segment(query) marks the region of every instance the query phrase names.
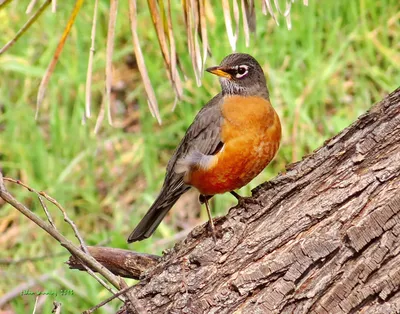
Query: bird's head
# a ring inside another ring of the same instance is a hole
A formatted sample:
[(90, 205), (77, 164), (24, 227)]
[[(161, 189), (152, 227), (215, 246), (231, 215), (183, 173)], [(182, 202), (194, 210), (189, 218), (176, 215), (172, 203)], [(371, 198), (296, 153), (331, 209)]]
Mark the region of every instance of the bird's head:
[(257, 96), (262, 96), (268, 99), (269, 97), (269, 93), (266, 84), (264, 73), (259, 63), (253, 57), (248, 54), (240, 53), (233, 53), (224, 58), (219, 66), (211, 67), (205, 70), (218, 76), (219, 76), (223, 94), (228, 95)]

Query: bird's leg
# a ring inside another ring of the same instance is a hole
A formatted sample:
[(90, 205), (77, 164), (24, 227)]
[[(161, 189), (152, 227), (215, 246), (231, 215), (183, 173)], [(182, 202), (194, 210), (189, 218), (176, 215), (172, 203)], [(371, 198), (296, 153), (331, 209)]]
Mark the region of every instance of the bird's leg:
[(206, 196), (208, 195), (201, 195), (199, 199), (200, 199), (200, 201), (204, 203), (206, 207), (207, 212), (209, 220), (209, 224), (212, 234), (214, 241), (216, 242), (215, 228), (214, 225), (212, 218), (211, 213), (209, 206), (208, 199), (211, 198)]
[(243, 197), (239, 195), (239, 194), (234, 191), (230, 191), (230, 192), (238, 201), (238, 205), (245, 208), (246, 202), (256, 204), (262, 206), (262, 205), (258, 200), (253, 198), (254, 197)]

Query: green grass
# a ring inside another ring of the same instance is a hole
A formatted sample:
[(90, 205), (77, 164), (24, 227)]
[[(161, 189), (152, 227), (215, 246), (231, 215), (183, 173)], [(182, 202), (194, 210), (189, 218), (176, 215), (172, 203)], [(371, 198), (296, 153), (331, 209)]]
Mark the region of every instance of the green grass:
[[(44, 190), (60, 202), (77, 225), (89, 245), (105, 242), (111, 246), (158, 254), (174, 242), (160, 246), (160, 239), (172, 238), (183, 226), (190, 228), (206, 221), (206, 214), (195, 206), (179, 205), (180, 211), (175, 208), (151, 239), (129, 246), (124, 241), (155, 198), (162, 184), (166, 163), (198, 111), (219, 89), (216, 78), (205, 73), (202, 87), (197, 88), (183, 39), (178, 39), (179, 55), (189, 78), (184, 84), (186, 93), (174, 112), (170, 112), (174, 101), (171, 86), (167, 81), (153, 27), (148, 27), (149, 17), (145, 6), (139, 13), (142, 47), (161, 110), (163, 125), (159, 126), (149, 113), (142, 85), (135, 70), (126, 70), (124, 62), (132, 50), (126, 3), (120, 2), (114, 63), (118, 76), (127, 71), (123, 77), (128, 86), (115, 115), (116, 128), (103, 123), (100, 134), (93, 135), (95, 117), (82, 124), (81, 119), (84, 109), (84, 94), (93, 4), (85, 3), (51, 80), (38, 122), (34, 120), (36, 93), (41, 78), (54, 51), (73, 5), (58, 1), (58, 14), (47, 13), (0, 60), (0, 165), (5, 175), (20, 179), (38, 190)], [(288, 31), (282, 18), (279, 27), (260, 13), (257, 17), (257, 35), (252, 37), (250, 48), (245, 48), (243, 35), (236, 50), (250, 53), (258, 59), (267, 73), (272, 102), (281, 117), (283, 128), (283, 139), (279, 153), (271, 165), (248, 186), (242, 189), (241, 194), (249, 195), (252, 188), (284, 171), (285, 165), (311, 152), (348, 125), (373, 104), (398, 87), (400, 80), (400, 60), (399, 5), (397, 0), (383, 1), (363, 0), (359, 1), (310, 1), (309, 7), (304, 7), (299, 0), (292, 7), (292, 30)], [(67, 268), (63, 263), (67, 255), (14, 265), (2, 265), (0, 269), (0, 296), (24, 282), (48, 272), (52, 276), (47, 281), (30, 289), (45, 291), (74, 290), (74, 296), (46, 297), (41, 313), (50, 313), (53, 299), (63, 302), (65, 313), (76, 313), (90, 307), (110, 295), (89, 276)], [(20, 258), (54, 254), (64, 251), (56, 242), (9, 206), (2, 206), (0, 213), (0, 258)], [(104, 88), (105, 47), (107, 28), (107, 1), (101, 1), (96, 43), (93, 94), (95, 101), (93, 111), (95, 116), (99, 109), (98, 99)], [(215, 10), (215, 24), (210, 27), (209, 39), (213, 55), (206, 61), (209, 66), (217, 64), (230, 50), (220, 9)], [(0, 46), (10, 39), (27, 18), (24, 13), (25, 4), (15, 2), (0, 13)], [(43, 218), (43, 212), (33, 195), (20, 187), (6, 184), (14, 195)], [(6, 306), (17, 313), (32, 312), (35, 299), (29, 296), (18, 296)], [(223, 215), (235, 201), (230, 195), (221, 195), (213, 199), (214, 215)], [(55, 207), (49, 206), (59, 230), (73, 240), (73, 233)], [(181, 13), (176, 10), (175, 17), (177, 34), (183, 33)], [(138, 115), (130, 129), (119, 127), (124, 119)], [(117, 308), (118, 300), (109, 305)]]

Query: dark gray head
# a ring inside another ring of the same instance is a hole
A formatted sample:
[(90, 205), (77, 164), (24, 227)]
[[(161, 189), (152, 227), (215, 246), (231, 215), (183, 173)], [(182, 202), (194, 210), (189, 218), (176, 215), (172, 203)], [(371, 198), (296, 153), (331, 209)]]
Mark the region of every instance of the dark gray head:
[(219, 76), (223, 94), (231, 95), (256, 96), (261, 96), (269, 99), (269, 93), (266, 84), (264, 73), (259, 63), (253, 57), (248, 54), (240, 53), (233, 53), (224, 58), (219, 66), (214, 66), (205, 70), (218, 76)]

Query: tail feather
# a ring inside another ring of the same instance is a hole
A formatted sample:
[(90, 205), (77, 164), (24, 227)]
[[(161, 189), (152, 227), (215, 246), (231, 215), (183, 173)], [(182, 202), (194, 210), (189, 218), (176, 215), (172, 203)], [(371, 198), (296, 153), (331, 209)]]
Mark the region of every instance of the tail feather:
[(169, 195), (163, 191), (161, 193), (137, 226), (127, 239), (128, 243), (139, 241), (150, 237), (166, 215), (182, 194), (187, 191), (190, 187), (185, 187), (184, 189), (180, 189), (174, 193)]

